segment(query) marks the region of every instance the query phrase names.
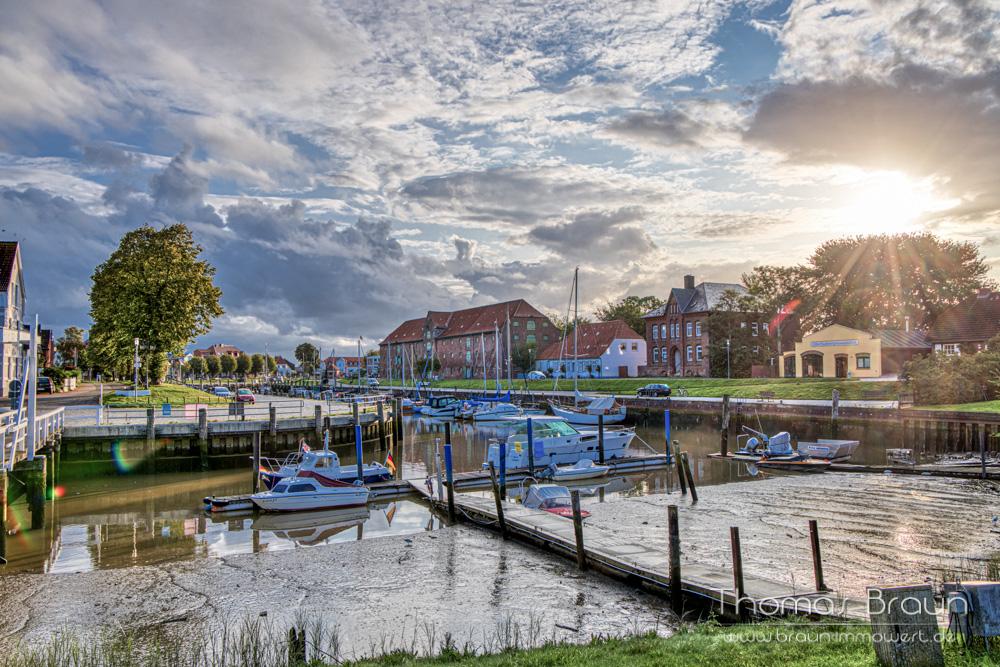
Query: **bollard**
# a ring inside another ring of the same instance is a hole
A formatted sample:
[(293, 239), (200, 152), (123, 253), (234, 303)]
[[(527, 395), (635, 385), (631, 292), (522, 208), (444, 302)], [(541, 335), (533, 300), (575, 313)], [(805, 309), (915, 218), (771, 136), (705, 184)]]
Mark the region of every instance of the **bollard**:
[(506, 442), (502, 441), (499, 444), (499, 486), (502, 496), (506, 499), (506, 459), (507, 457)]
[(671, 606), (676, 613), (680, 614), (683, 608), (681, 577), (681, 553), (679, 532), (678, 509), (676, 505), (668, 505), (669, 572), (670, 594)]
[(670, 410), (668, 407), (664, 412), (664, 421), (666, 452), (666, 464), (669, 465), (673, 463), (673, 458), (671, 450), (671, 419)]
[(605, 464), (605, 453), (604, 430), (604, 415), (599, 413), (598, 418), (598, 459), (600, 464)]
[(739, 531), (738, 527), (732, 526), (730, 530), (731, 547), (732, 553), (735, 602), (735, 610), (740, 620), (745, 620), (746, 615), (743, 600), (745, 596), (745, 590), (741, 547)]
[[(447, 494), (448, 514), (451, 522), (455, 522), (456, 518), (455, 511), (454, 484), (453, 476), (452, 453), (452, 445), (447, 440), (444, 448), (446, 477), (447, 487)], [(445, 435), (449, 435), (448, 430)]]
[(362, 428), (360, 423), (356, 421), (355, 424), (355, 441), (357, 461), (357, 479), (363, 483), (364, 479), (363, 468), (363, 449)]
[(816, 588), (816, 592), (823, 592), (828, 590), (825, 586), (823, 572), (817, 520), (809, 520), (809, 531), (813, 562)]
[(262, 433), (258, 431), (253, 434), (253, 450), (252, 471), (253, 475), (252, 480), (252, 493), (258, 493), (260, 484), (260, 469), (261, 453)]
[(583, 527), (580, 503), (580, 495), (578, 490), (573, 490), (571, 494), (572, 509), (576, 547), (576, 553), (578, 569), (582, 570), (586, 570), (586, 556), (584, 548)]
[(687, 484), (684, 472), (679, 447), (679, 443), (675, 442), (672, 444), (675, 451), (675, 466), (677, 473), (682, 495), (687, 495)]
[(690, 465), (688, 454), (687, 452), (682, 452), (681, 455), (682, 465), (684, 472), (691, 495), (692, 503), (696, 503), (698, 500), (697, 492)]
[(505, 520), (500, 490), (497, 480), (496, 470), (492, 460), (489, 464), (489, 472), (494, 496), (499, 528), (502, 538), (506, 539), (507, 536)]
[[(533, 420), (529, 417), (527, 420), (527, 442), (528, 452), (529, 474), (533, 476), (535, 467), (534, 456), (533, 424)], [(501, 464), (501, 478), (504, 478), (505, 465)]]

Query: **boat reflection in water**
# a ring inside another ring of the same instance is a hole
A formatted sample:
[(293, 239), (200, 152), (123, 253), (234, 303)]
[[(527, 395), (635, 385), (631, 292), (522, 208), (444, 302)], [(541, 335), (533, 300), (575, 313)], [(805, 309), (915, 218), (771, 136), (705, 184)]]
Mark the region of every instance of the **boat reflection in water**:
[[(301, 546), (313, 546), (325, 543), (335, 536), (351, 528), (357, 528), (363, 535), (363, 525), (374, 515), (377, 520), (380, 516), (385, 518), (387, 526), (391, 524), (392, 515), (382, 509), (363, 507), (285, 514), (261, 514), (254, 519), (252, 529), (258, 531), (268, 531), (278, 538), (289, 540)], [(394, 514), (396, 508), (394, 503), (390, 511)]]

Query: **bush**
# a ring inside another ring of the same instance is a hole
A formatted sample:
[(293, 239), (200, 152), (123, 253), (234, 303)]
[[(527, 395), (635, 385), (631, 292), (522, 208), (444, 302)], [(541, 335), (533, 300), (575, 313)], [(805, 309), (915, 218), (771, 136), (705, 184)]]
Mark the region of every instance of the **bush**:
[(961, 356), (934, 354), (917, 358), (905, 364), (900, 377), (913, 393), (915, 404), (924, 405), (958, 404), (994, 400), (1000, 397), (1000, 335), (990, 340), (985, 351)]

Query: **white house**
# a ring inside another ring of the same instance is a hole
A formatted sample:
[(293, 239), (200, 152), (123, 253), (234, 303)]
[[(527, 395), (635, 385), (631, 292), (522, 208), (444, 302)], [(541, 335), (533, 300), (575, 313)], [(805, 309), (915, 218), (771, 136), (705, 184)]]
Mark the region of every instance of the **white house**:
[(640, 368), (646, 364), (646, 340), (621, 320), (612, 321), (580, 324), (576, 342), (577, 350), (574, 358), (574, 337), (571, 331), (565, 341), (559, 340), (552, 343), (539, 353), (536, 368), (550, 376), (569, 377), (577, 376), (583, 378), (620, 377), (638, 377)]
[(29, 334), (26, 327), (24, 280), (19, 246), (18, 242), (0, 242), (0, 383), (0, 396), (7, 396), (10, 382), (22, 375), (22, 363), (29, 338)]
[(276, 374), (281, 377), (286, 377), (292, 375), (295, 371), (295, 366), (293, 363), (281, 356), (275, 356), (274, 358), (276, 365)]

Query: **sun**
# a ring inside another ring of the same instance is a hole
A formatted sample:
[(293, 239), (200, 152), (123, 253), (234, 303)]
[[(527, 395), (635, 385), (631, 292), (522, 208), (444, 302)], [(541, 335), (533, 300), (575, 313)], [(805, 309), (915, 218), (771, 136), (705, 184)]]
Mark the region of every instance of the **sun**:
[(935, 193), (932, 183), (928, 180), (916, 180), (900, 172), (889, 171), (867, 173), (848, 187), (843, 205), (836, 209), (835, 217), (838, 225), (846, 232), (864, 234), (893, 233), (917, 231), (922, 228), (922, 221), (926, 215), (945, 210), (957, 204), (956, 200), (944, 198)]

